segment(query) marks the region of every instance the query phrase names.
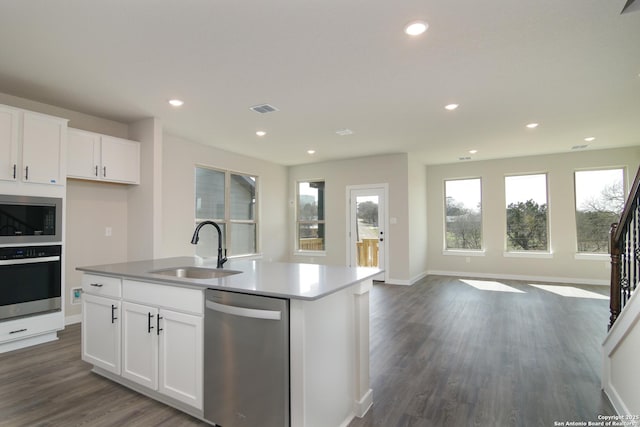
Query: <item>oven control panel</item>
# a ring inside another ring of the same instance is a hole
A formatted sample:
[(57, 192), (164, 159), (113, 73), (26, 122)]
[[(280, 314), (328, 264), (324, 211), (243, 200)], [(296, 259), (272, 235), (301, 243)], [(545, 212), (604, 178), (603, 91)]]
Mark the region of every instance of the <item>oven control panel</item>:
[(52, 245), (50, 246), (31, 246), (9, 247), (0, 247), (0, 260), (24, 259), (27, 258), (39, 258), (55, 256), (61, 256), (61, 245)]

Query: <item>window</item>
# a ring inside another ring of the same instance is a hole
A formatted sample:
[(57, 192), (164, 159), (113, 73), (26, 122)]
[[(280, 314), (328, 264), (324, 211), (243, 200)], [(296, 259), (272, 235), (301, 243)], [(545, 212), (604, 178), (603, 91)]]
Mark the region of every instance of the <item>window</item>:
[(302, 251), (325, 251), (325, 219), (324, 215), (325, 185), (324, 181), (304, 181), (297, 184), (297, 250)]
[[(201, 167), (196, 167), (196, 193), (195, 220), (196, 224), (206, 220), (214, 221), (220, 226), (223, 236), (223, 248), (227, 249), (227, 255), (244, 255), (257, 253), (256, 177)], [(196, 253), (201, 256), (216, 256), (218, 239), (217, 233), (213, 227), (203, 227), (200, 233), (200, 242), (197, 246)]]
[(506, 250), (511, 252), (534, 251), (549, 251), (548, 230), (547, 183), (547, 174), (512, 176), (505, 177), (506, 219)]
[(612, 223), (618, 222), (623, 209), (625, 200), (623, 180), (625, 170), (619, 169), (575, 171), (575, 178), (577, 251), (585, 253), (609, 253), (609, 230)]
[(449, 180), (445, 181), (445, 249), (450, 250), (482, 250), (482, 227), (481, 204), (481, 178), (475, 178), (473, 179), (467, 179)]

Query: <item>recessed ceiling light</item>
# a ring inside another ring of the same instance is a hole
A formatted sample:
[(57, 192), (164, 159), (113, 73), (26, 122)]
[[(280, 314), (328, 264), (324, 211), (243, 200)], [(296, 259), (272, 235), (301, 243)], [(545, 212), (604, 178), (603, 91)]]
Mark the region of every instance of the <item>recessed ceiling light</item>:
[(428, 28), (428, 24), (424, 21), (418, 20), (420, 21), (413, 21), (409, 23), (406, 25), (404, 30), (407, 35), (413, 36), (417, 36), (424, 33)]
[(307, 153), (311, 155), (315, 154), (316, 152), (315, 150), (311, 149), (306, 151), (308, 152)]
[(525, 126), (530, 129), (534, 129), (538, 127), (540, 125), (537, 123), (530, 123)]
[(256, 135), (260, 137), (264, 136), (266, 135), (266, 131), (260, 130), (258, 131), (256, 131)]
[(177, 99), (172, 99), (168, 101), (170, 105), (171, 105), (175, 107), (179, 107), (183, 105), (185, 103), (181, 100)]
[(589, 142), (591, 142), (595, 140), (597, 138), (593, 137), (586, 137), (585, 136), (584, 141)]
[(468, 151), (470, 152), (468, 153), (473, 154), (475, 154), (479, 151), (474, 149), (473, 149)]
[(452, 111), (458, 108), (459, 106), (459, 104), (449, 104), (444, 107), (447, 110)]

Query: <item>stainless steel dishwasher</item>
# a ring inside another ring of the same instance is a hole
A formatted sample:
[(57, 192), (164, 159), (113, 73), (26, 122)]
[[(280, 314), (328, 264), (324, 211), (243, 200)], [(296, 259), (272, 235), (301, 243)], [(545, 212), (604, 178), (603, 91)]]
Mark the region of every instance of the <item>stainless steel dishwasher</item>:
[(289, 300), (207, 289), (205, 293), (204, 396), (204, 419), (224, 427), (286, 427), (290, 426), (289, 361)]

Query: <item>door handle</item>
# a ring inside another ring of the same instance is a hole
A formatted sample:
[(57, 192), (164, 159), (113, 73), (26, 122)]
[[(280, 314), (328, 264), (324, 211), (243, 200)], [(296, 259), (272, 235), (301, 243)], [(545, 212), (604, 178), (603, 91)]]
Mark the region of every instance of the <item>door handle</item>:
[(17, 168), (17, 164), (14, 164), (13, 167), (13, 179), (16, 179)]
[(105, 177), (106, 179), (107, 175), (106, 170), (106, 166), (104, 166), (103, 169), (103, 177)]
[(118, 318), (116, 317), (115, 316), (115, 311), (117, 308), (116, 306), (112, 304), (111, 307), (111, 321), (113, 325)]
[(29, 178), (29, 166), (26, 166), (25, 169), (25, 180), (28, 180)]
[(161, 328), (160, 327), (160, 320), (164, 318), (162, 317), (158, 314), (157, 318), (156, 327), (157, 335), (160, 335), (160, 331), (164, 330)]
[(151, 320), (154, 316), (149, 311), (148, 316), (148, 333), (151, 333), (151, 329), (154, 329), (153, 325), (152, 327), (151, 324)]
[(98, 177), (98, 167), (96, 164), (95, 169), (95, 176)]

